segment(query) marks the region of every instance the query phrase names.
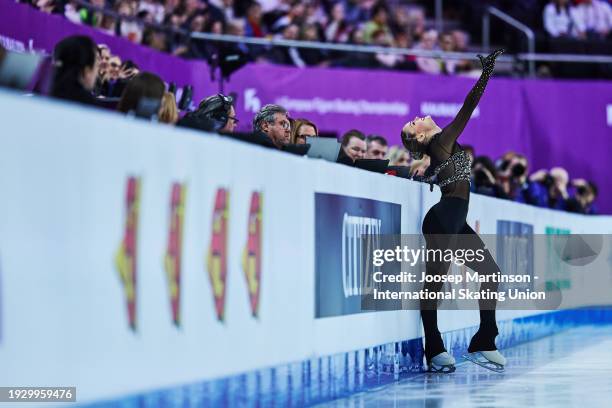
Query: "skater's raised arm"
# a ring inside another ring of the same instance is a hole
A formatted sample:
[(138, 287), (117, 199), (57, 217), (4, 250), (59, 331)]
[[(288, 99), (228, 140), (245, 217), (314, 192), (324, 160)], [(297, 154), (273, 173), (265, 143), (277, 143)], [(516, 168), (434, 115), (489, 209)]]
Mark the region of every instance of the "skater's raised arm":
[(481, 62), (483, 70), (481, 76), (466, 97), (462, 107), (452, 122), (443, 129), (440, 142), (449, 151), (464, 129), (473, 112), (477, 106), (495, 66), (495, 62), (498, 56), (502, 54), (504, 50), (500, 49), (485, 57), (478, 55)]

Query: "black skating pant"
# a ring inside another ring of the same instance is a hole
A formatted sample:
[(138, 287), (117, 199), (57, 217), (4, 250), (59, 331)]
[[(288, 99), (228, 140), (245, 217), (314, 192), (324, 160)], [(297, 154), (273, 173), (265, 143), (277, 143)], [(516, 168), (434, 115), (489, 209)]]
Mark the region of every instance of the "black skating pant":
[[(451, 197), (444, 197), (428, 211), (423, 222), (422, 231), (425, 237), (427, 249), (441, 249), (444, 253), (444, 249), (484, 249), (485, 259), (481, 262), (466, 262), (466, 266), (481, 275), (493, 274), (499, 271), (498, 266), (480, 238), (466, 222), (469, 201), (461, 198)], [(495, 300), (479, 300), (480, 314), (480, 328), (471, 340), (468, 351), (471, 352), (497, 349), (494, 340), (498, 333), (495, 315)], [(420, 305), (425, 337), (425, 355), (428, 362), (437, 354), (446, 351), (437, 323), (437, 300), (421, 300)], [(426, 274), (431, 275), (446, 275), (451, 262), (435, 261), (426, 263)], [(426, 282), (423, 288), (433, 292), (440, 292), (443, 284), (439, 282)], [(498, 282), (481, 283), (480, 291), (485, 290), (497, 291)]]

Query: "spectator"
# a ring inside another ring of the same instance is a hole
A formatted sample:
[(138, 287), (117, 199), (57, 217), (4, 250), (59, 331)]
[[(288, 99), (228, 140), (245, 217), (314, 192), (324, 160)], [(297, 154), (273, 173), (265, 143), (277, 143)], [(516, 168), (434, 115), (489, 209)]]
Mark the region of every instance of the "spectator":
[(409, 9), (407, 19), (408, 17), (408, 28), (411, 35), (414, 39), (420, 41), (422, 37), (426, 30), (426, 22), (425, 13), (423, 9), (419, 7), (413, 7)]
[(140, 2), (138, 5), (138, 12), (146, 11), (151, 17), (152, 21), (159, 24), (163, 22), (165, 15), (165, 9), (163, 5), (160, 1), (156, 0), (140, 0)]
[[(224, 55), (227, 62), (227, 56), (234, 56), (230, 59), (235, 62), (235, 69), (237, 69), (247, 62), (253, 61), (262, 48), (260, 47), (253, 47), (243, 43), (228, 43), (220, 43), (220, 55)], [(245, 27), (244, 20), (235, 20), (228, 23), (226, 27), (226, 34), (244, 37), (245, 35)]]
[(265, 134), (272, 142), (276, 148), (280, 149), (290, 141), (290, 122), (288, 117), (288, 113), (282, 106), (271, 104), (263, 106), (253, 119), (253, 131)]
[(246, 14), (246, 25), (245, 30), (246, 36), (251, 37), (256, 37), (258, 38), (265, 37), (266, 31), (262, 22), (262, 9), (261, 5), (257, 2), (253, 2), (248, 6)]
[(464, 31), (460, 30), (454, 30), (452, 31), (451, 32), (451, 36), (452, 34), (455, 43), (455, 47), (458, 52), (467, 52), (468, 50), (469, 38), (469, 34)]
[[(87, 25), (95, 27), (101, 27), (104, 18), (104, 14), (99, 11), (83, 7), (79, 11), (81, 18), (81, 22)], [(91, 0), (91, 4), (95, 7), (101, 9), (106, 7), (105, 0)]]
[[(130, 42), (141, 43), (143, 35), (143, 27), (139, 22), (131, 20), (122, 20), (119, 25), (119, 34), (123, 37), (128, 39)], [(116, 5), (116, 11), (120, 16), (125, 17), (132, 18), (136, 17), (137, 11), (134, 3), (127, 0), (121, 0)]]
[(295, 119), (292, 125), (290, 143), (293, 144), (306, 144), (307, 137), (318, 137), (318, 129), (314, 123), (306, 119)]
[(367, 144), (367, 148), (365, 156), (366, 159), (376, 159), (383, 160), (387, 154), (388, 150), (388, 144), (385, 138), (381, 136), (377, 135), (369, 135), (366, 140)]
[(131, 113), (148, 117), (151, 115), (159, 116), (162, 100), (165, 90), (165, 86), (163, 82), (157, 75), (147, 72), (142, 72), (137, 75), (128, 82), (123, 92), (117, 108), (120, 112), (127, 113)]
[[(305, 67), (306, 64), (298, 48), (294, 47), (274, 47), (268, 55), (268, 58), (273, 62), (278, 64), (291, 65), (298, 67)], [(292, 24), (285, 27), (283, 31), (283, 39), (288, 40), (297, 40), (298, 38), (299, 29), (297, 25)]]
[(100, 24), (98, 27), (101, 31), (107, 34), (112, 36), (117, 35), (118, 31), (118, 20), (114, 16), (108, 15), (102, 15)]
[(155, 50), (162, 52), (166, 52), (169, 50), (169, 46), (166, 34), (164, 32), (152, 29), (145, 29), (143, 36), (143, 44)]
[(345, 19), (344, 6), (341, 2), (338, 2), (333, 5), (331, 12), (331, 20), (325, 30), (325, 36), (327, 41), (330, 42), (343, 43), (348, 42), (350, 31), (350, 26)]
[(117, 55), (111, 55), (108, 62), (107, 69), (107, 74), (106, 79), (110, 81), (115, 81), (119, 79), (122, 65), (122, 59)]
[(176, 101), (175, 95), (169, 92), (164, 92), (162, 100), (161, 107), (159, 113), (159, 121), (168, 124), (173, 125), (177, 123), (179, 116)]
[[(398, 55), (398, 60), (394, 67), (398, 69), (410, 71), (417, 71), (418, 69), (416, 62), (416, 57), (411, 55)], [(413, 46), (413, 38), (406, 30), (401, 30), (395, 33), (394, 46), (397, 48), (411, 49)]]
[(294, 0), (291, 5), (287, 14), (278, 19), (272, 26), (272, 31), (276, 33), (277, 32), (284, 31), (284, 28), (290, 25), (295, 25), (299, 27), (303, 24), (305, 15), (306, 8), (302, 2), (298, 0)]
[(370, 14), (363, 0), (345, 0), (343, 1), (345, 12), (345, 17), (347, 22), (352, 25), (357, 25), (360, 23), (364, 22), (368, 19)]
[(597, 0), (583, 0), (576, 8), (576, 25), (580, 33), (584, 33), (589, 38), (601, 40), (604, 40), (608, 38), (612, 27), (612, 7), (607, 1)]
[(97, 46), (90, 37), (82, 36), (71, 36), (62, 40), (55, 46), (53, 54), (53, 63), (55, 68), (53, 76), (50, 95), (57, 98), (93, 105), (98, 104), (92, 93), (95, 86), (99, 69), (99, 54)]
[[(394, 68), (404, 60), (403, 56), (397, 54), (387, 53), (375, 53), (375, 59), (380, 67), (389, 68)], [(382, 30), (379, 30), (373, 34), (372, 39), (373, 45), (384, 47), (390, 47), (393, 45), (392, 38), (388, 33)]]
[(347, 157), (353, 162), (358, 159), (364, 159), (367, 148), (365, 135), (361, 132), (353, 129), (344, 134), (341, 141), (342, 150)]
[(80, 7), (74, 0), (70, 0), (65, 3), (64, 9), (64, 16), (70, 21), (76, 24), (82, 24), (81, 16)]
[(106, 72), (109, 67), (110, 60), (111, 56), (111, 52), (109, 46), (103, 44), (98, 45), (98, 50), (100, 58), (99, 70), (98, 75), (98, 79), (104, 78), (106, 76)]
[(382, 31), (387, 37), (391, 37), (391, 33), (390, 29), (388, 25), (388, 11), (386, 5), (383, 3), (377, 3), (372, 9), (371, 15), (372, 17), (370, 21), (364, 26), (364, 41), (367, 43), (372, 43), (374, 39), (374, 33)]
[(543, 13), (544, 27), (547, 33), (553, 38), (574, 36), (578, 35), (578, 30), (576, 18), (576, 9), (569, 6), (569, 0), (551, 0), (545, 7)]
[(206, 14), (207, 4), (206, 2), (198, 0), (184, 0), (183, 5), (185, 13), (188, 19), (192, 19), (196, 14)]
[(108, 97), (120, 97), (128, 81), (139, 73), (139, 69), (133, 62), (129, 60), (122, 63), (120, 57), (113, 54), (109, 59), (105, 76), (102, 77), (99, 83), (98, 94)]
[[(306, 48), (302, 49), (299, 49), (299, 53), (306, 65), (311, 66), (315, 66), (319, 65), (323, 63), (325, 59), (325, 54), (322, 50), (314, 48)], [(322, 40), (319, 36), (319, 30), (317, 25), (313, 24), (304, 24), (302, 27), (299, 39), (303, 41), (319, 42)]]
[[(452, 59), (448, 59), (441, 62), (441, 69), (444, 74), (453, 74), (461, 72), (466, 72), (471, 70), (471, 65), (470, 61), (466, 60)], [(458, 52), (458, 48), (456, 44), (456, 40), (451, 32), (446, 32), (441, 35), (440, 40), (440, 47), (442, 51), (447, 52)]]
[[(416, 57), (416, 63), (419, 70), (426, 73), (435, 74), (439, 74), (441, 71), (441, 62), (439, 59), (430, 57)], [(420, 42), (417, 47), (417, 49), (428, 51), (431, 51), (435, 49), (437, 44), (438, 38), (438, 32), (434, 30), (430, 30), (423, 34)]]
[(397, 166), (410, 167), (410, 157), (408, 151), (401, 147), (394, 146), (389, 149), (387, 157), (389, 160), (389, 166)]
[(234, 0), (211, 0), (210, 3), (219, 9), (223, 14), (225, 21), (229, 22), (235, 19), (234, 8)]

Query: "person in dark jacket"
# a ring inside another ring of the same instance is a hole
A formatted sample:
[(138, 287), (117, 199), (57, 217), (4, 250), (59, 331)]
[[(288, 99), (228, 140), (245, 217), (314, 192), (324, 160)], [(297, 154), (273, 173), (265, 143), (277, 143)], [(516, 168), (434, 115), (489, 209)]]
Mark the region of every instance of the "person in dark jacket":
[(97, 101), (92, 92), (95, 86), (98, 73), (100, 60), (97, 46), (93, 40), (86, 36), (70, 36), (59, 42), (55, 47), (53, 54), (54, 71), (50, 95), (53, 97), (90, 105), (97, 105)]

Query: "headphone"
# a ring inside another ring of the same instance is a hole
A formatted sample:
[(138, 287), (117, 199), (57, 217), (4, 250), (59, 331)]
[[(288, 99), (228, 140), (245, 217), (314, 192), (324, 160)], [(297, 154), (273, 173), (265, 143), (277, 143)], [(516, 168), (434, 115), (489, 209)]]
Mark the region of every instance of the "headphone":
[(212, 121), (213, 123), (213, 130), (218, 131), (226, 125), (229, 119), (229, 112), (233, 102), (233, 98), (219, 93), (219, 94), (208, 97), (201, 102), (198, 108), (199, 114)]

